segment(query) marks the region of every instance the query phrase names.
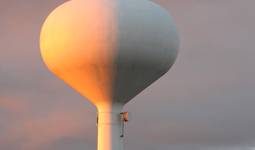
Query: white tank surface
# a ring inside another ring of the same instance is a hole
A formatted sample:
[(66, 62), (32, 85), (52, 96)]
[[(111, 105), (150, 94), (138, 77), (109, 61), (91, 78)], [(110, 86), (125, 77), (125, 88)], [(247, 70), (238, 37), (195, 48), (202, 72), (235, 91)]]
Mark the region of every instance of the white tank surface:
[(150, 1), (144, 0), (71, 0), (56, 8), (47, 18), (42, 28), (40, 40), (41, 55), (45, 63), (52, 72), (85, 97), (98, 108), (98, 150), (123, 150), (121, 131), (123, 122), (120, 112), (125, 104), (168, 71), (174, 63), (178, 53), (179, 41), (176, 28), (170, 15), (165, 9)]

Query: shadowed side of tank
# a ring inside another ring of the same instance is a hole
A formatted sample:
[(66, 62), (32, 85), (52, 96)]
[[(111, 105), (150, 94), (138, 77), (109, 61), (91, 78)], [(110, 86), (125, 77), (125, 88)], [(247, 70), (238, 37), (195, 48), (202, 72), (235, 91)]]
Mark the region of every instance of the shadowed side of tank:
[(114, 61), (115, 70), (113, 84), (113, 101), (125, 104), (168, 71), (173, 64), (177, 56), (177, 52), (179, 44), (179, 41), (174, 24), (171, 17), (168, 12), (156, 4), (148, 1), (146, 3), (142, 0), (120, 0), (118, 3), (118, 33), (117, 51)]

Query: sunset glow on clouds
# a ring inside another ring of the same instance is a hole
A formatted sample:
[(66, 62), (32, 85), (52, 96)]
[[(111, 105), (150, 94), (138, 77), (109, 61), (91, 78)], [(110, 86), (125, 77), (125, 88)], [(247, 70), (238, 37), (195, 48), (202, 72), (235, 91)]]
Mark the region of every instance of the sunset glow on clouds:
[[(86, 119), (82, 119), (88, 112), (84, 110), (77, 109), (77, 110), (64, 109), (55, 107), (55, 109), (50, 111), (31, 114), (32, 110), (29, 105), (23, 105), (27, 102), (22, 101), (18, 102), (18, 97), (14, 100), (10, 99), (3, 99), (3, 97), (0, 101), (1, 111), (1, 118), (4, 123), (5, 124), (1, 124), (1, 135), (0, 139), (1, 147), (3, 144), (3, 148), (10, 146), (12, 148), (14, 148), (13, 143), (17, 144), (19, 150), (35, 149), (39, 149), (43, 146), (49, 145), (59, 140), (67, 138), (75, 138), (80, 137), (82, 140), (82, 135), (91, 134), (87, 128), (88, 122), (86, 122)], [(8, 116), (8, 119), (3, 117)], [(90, 120), (94, 120), (92, 117)]]
[[(255, 141), (255, 109), (254, 92), (255, 84), (254, 55), (255, 57), (254, 44), (255, 35), (254, 30), (255, 22), (253, 18), (255, 1), (251, 0), (226, 0), (216, 1), (206, 0), (202, 1), (194, 0), (158, 0), (157, 2), (171, 11), (180, 32), (182, 43), (179, 58), (171, 71), (128, 104), (125, 109), (132, 113), (132, 119), (127, 126), (125, 149), (170, 150), (251, 150)], [(25, 1), (11, 0), (1, 0), (0, 5), (0, 132), (0, 150), (73, 150), (96, 149), (96, 110), (92, 105), (48, 71), (41, 59), (39, 48), (39, 34), (42, 23), (51, 10), (65, 1), (63, 0), (29, 0)]]

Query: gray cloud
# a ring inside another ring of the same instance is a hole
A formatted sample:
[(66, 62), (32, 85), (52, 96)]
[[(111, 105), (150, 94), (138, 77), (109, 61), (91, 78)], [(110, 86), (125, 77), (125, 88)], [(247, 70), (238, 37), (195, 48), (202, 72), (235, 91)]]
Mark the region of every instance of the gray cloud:
[[(255, 84), (254, 55), (255, 57), (254, 44), (255, 34), (254, 30), (255, 22), (253, 18), (255, 12), (253, 8), (255, 1), (251, 0), (226, 0), (214, 1), (206, 0), (202, 1), (196, 0), (183, 1), (177, 0), (170, 1), (164, 0), (157, 0), (158, 3), (170, 10), (175, 19), (181, 35), (182, 45), (178, 60), (170, 72), (130, 102), (125, 108), (132, 113), (132, 121), (127, 125), (125, 149), (142, 149), (153, 150), (157, 149), (222, 150), (234, 149), (251, 150), (255, 139), (255, 109), (254, 92)], [(41, 61), (38, 44), (38, 38), (41, 25), (45, 18), (51, 10), (65, 0), (58, 0), (54, 1), (46, 0), (42, 1), (36, 0), (31, 1), (4, 0), (0, 2), (0, 117), (0, 149), (17, 150), (23, 148), (27, 150), (35, 148), (53, 150), (64, 149), (96, 149), (95, 108), (62, 82), (49, 73)], [(48, 133), (41, 137), (40, 131)], [(67, 132), (58, 130), (58, 125)]]

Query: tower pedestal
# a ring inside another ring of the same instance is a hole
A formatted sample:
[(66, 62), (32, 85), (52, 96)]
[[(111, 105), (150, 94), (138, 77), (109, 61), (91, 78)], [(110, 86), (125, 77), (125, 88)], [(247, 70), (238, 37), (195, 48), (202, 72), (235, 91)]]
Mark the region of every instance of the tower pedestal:
[(98, 123), (97, 121), (98, 129), (98, 150), (123, 150), (123, 126), (124, 124), (123, 120), (121, 116), (121, 108), (117, 106), (114, 106), (110, 109), (99, 109), (98, 112)]

